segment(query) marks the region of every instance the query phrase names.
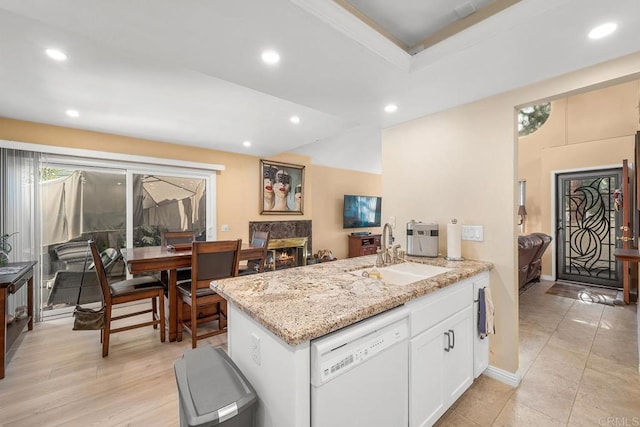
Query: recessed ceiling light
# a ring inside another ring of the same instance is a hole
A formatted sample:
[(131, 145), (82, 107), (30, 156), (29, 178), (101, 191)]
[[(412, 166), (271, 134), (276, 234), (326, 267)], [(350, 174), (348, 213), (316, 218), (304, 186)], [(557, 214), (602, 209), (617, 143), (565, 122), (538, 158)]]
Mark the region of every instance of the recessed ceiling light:
[(300, 117), (295, 115), (290, 117), (290, 122), (294, 124), (299, 124), (300, 122)]
[(242, 143), (244, 147), (250, 147), (252, 145), (250, 141), (245, 141)]
[(79, 117), (79, 113), (78, 111), (73, 109), (70, 109), (66, 111), (66, 115), (70, 117), (75, 118)]
[(384, 111), (388, 113), (392, 113), (396, 111), (398, 109), (397, 105), (393, 104), (389, 104), (384, 107)]
[(613, 33), (617, 28), (617, 23), (610, 22), (598, 26), (594, 28), (589, 32), (588, 37), (591, 39), (598, 39), (603, 38)]
[(67, 55), (63, 52), (59, 50), (51, 48), (45, 50), (45, 53), (51, 58), (57, 61), (64, 61), (67, 59)]
[(262, 53), (262, 60), (266, 63), (271, 65), (276, 64), (278, 63), (280, 59), (280, 55), (276, 51), (272, 50), (267, 50)]

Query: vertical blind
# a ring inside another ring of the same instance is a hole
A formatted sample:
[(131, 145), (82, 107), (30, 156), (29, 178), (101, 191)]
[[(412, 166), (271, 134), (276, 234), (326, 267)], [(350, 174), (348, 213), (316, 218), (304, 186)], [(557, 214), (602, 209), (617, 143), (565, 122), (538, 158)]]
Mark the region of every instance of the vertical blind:
[[(38, 259), (40, 243), (40, 223), (38, 219), (39, 193), (39, 153), (28, 151), (0, 148), (0, 198), (2, 202), (2, 209), (0, 209), (0, 234), (14, 234), (9, 238), (13, 249), (9, 255), (10, 262), (30, 261)], [(8, 313), (14, 313), (17, 306), (27, 305), (27, 287), (23, 287), (8, 300)], [(40, 283), (39, 270), (37, 267), (34, 271), (34, 283)], [(34, 286), (36, 302), (40, 297), (40, 286)], [(36, 313), (36, 320), (40, 320), (39, 313)]]

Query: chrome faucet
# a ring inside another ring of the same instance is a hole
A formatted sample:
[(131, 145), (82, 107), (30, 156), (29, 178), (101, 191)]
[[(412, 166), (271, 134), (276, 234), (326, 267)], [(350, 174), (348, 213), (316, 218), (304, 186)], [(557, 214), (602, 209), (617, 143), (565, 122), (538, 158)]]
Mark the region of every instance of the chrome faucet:
[[(383, 260), (384, 264), (391, 263), (391, 255), (389, 251), (389, 247), (393, 244), (393, 239), (392, 227), (390, 223), (385, 223), (384, 228), (383, 226), (382, 241)], [(387, 229), (388, 233), (389, 240), (387, 242)]]

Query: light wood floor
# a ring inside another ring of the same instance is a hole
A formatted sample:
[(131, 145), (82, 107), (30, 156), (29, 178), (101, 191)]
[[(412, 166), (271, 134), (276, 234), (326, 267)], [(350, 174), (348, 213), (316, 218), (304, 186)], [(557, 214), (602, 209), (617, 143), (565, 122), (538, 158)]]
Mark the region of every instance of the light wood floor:
[[(111, 338), (109, 356), (102, 359), (99, 331), (72, 331), (72, 318), (35, 324), (33, 332), (22, 334), (21, 342), (7, 367), (5, 379), (0, 380), (0, 427), (57, 426), (175, 426), (179, 425), (177, 391), (173, 365), (191, 345), (190, 335), (185, 334), (183, 342), (161, 343), (159, 331), (148, 327), (114, 334)], [(199, 342), (199, 346), (206, 345), (223, 346), (226, 350), (226, 333)]]
[[(545, 293), (553, 282), (542, 282), (528, 289), (520, 298), (520, 363), (523, 380), (517, 390), (482, 375), (437, 424), (444, 426), (565, 426), (632, 425), (640, 421), (640, 377), (638, 366), (636, 306), (612, 307), (599, 304), (585, 304), (578, 301)], [(25, 334), (7, 369), (6, 378), (0, 381), (0, 426), (178, 426), (178, 403), (173, 364), (191, 346), (188, 333), (182, 343), (160, 343), (158, 331), (149, 327), (113, 335), (109, 357), (102, 359), (98, 332), (71, 331), (71, 318), (36, 324), (33, 332)], [(226, 347), (226, 335), (219, 335), (200, 343)], [(608, 418), (619, 424), (606, 424)]]

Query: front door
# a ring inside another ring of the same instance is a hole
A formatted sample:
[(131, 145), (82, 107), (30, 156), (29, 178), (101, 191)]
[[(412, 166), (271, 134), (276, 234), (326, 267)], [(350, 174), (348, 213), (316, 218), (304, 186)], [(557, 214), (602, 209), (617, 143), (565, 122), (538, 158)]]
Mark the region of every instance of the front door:
[(616, 231), (622, 219), (615, 202), (615, 196), (620, 195), (622, 178), (622, 168), (561, 174), (557, 174), (556, 185), (557, 205), (558, 207), (556, 245), (558, 279), (585, 283), (613, 288), (622, 288), (622, 274), (614, 255), (616, 244)]

